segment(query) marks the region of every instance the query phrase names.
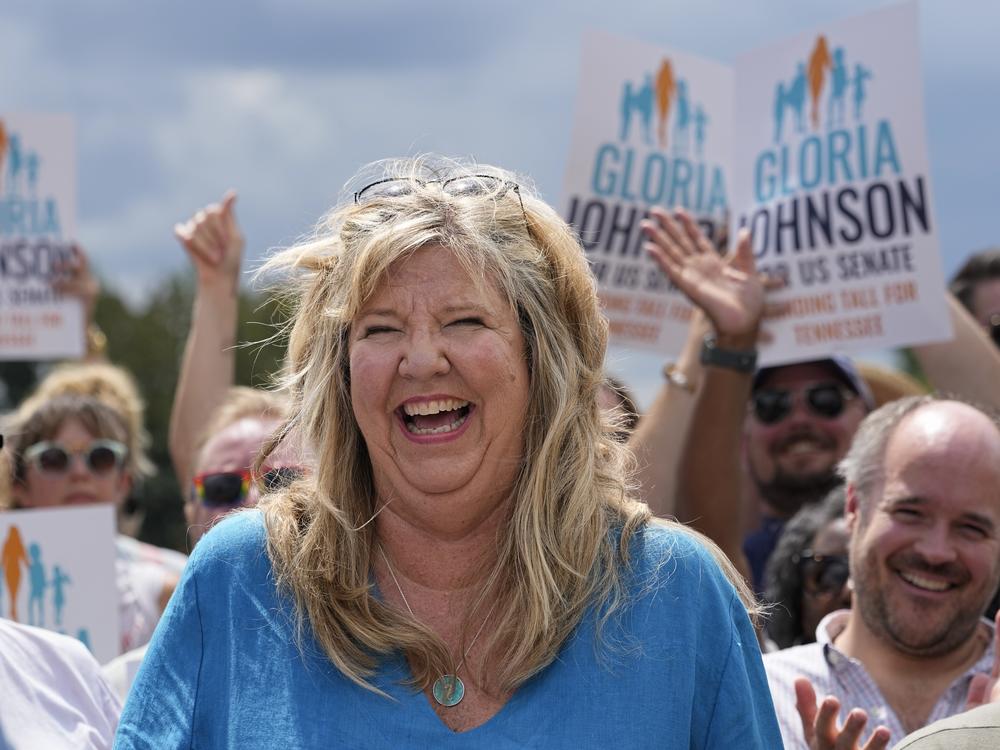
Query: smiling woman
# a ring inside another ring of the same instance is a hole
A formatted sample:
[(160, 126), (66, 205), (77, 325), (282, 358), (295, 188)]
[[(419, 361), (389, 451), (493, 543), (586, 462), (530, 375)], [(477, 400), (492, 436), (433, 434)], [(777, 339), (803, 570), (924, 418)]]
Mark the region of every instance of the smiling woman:
[(217, 527), (200, 543), (137, 681), (121, 722), (118, 747), (173, 746), (198, 741), (214, 747), (435, 746), (462, 732), (461, 746), (771, 747), (780, 741), (747, 607), (754, 608), (745, 586), (715, 546), (679, 525), (656, 521), (627, 492), (628, 455), (598, 405), (607, 332), (585, 256), (569, 227), (512, 175), (495, 168), (424, 159), (380, 164), (380, 173), (322, 220), (313, 238), (274, 257), (267, 268), (287, 271), (294, 306), (285, 386), (294, 406), (270, 449), (292, 434), (314, 451), (316, 471)]

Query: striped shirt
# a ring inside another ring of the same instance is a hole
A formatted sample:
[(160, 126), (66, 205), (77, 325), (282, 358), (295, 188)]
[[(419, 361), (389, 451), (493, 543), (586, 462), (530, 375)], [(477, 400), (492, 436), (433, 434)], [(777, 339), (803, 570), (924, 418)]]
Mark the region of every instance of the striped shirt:
[[(890, 729), (893, 743), (900, 741), (907, 733), (902, 724), (861, 662), (844, 654), (833, 643), (846, 626), (850, 610), (840, 610), (826, 616), (817, 628), (817, 642), (764, 655), (764, 663), (783, 740), (786, 750), (809, 750), (804, 738), (801, 721), (795, 705), (794, 680), (804, 676), (812, 682), (819, 700), (828, 694), (837, 697), (841, 705), (839, 721), (843, 721), (850, 710), (860, 708), (868, 712), (869, 720), (861, 743), (866, 742), (872, 730), (882, 724)], [(994, 651), (993, 623), (982, 619), (988, 644), (979, 660), (944, 691), (937, 701), (928, 719), (927, 724), (961, 712), (965, 709), (969, 683), (976, 673), (991, 671)]]

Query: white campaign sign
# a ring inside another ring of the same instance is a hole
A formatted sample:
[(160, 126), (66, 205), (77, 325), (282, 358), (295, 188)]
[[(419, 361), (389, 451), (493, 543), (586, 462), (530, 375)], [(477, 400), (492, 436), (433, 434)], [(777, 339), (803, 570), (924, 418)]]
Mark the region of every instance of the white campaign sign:
[(120, 653), (118, 599), (115, 571), (115, 526), (114, 507), (108, 503), (89, 507), (7, 511), (0, 513), (0, 616), (25, 624), (41, 627), (76, 637), (88, 645), (97, 660), (104, 663)]
[(739, 126), (735, 132), (732, 198), (732, 229), (750, 226), (758, 267), (785, 277), (786, 287), (770, 297), (760, 358), (770, 364), (821, 357), (834, 352), (898, 346), (950, 338), (951, 330), (946, 304), (927, 155), (915, 3), (907, 3), (829, 26), (741, 57), (735, 68), (735, 109)]
[(598, 283), (613, 343), (677, 353), (682, 347), (692, 309), (645, 253), (639, 223), (651, 206), (684, 207), (715, 237), (723, 232), (727, 221), (733, 115), (732, 71), (726, 66), (689, 55), (605, 34), (591, 33), (585, 38), (573, 137), (564, 186), (566, 218), (579, 232)]
[(82, 356), (85, 350), (81, 305), (77, 299), (65, 299), (52, 291), (51, 280), (54, 266), (70, 257), (72, 241), (76, 232), (76, 157), (72, 122), (67, 115), (2, 115), (0, 119), (0, 360), (36, 360)]

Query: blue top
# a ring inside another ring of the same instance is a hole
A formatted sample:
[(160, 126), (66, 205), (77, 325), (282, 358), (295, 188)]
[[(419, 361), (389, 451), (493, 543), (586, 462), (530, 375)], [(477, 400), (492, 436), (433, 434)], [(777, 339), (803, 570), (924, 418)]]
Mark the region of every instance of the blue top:
[(373, 680), (393, 701), (356, 686), (337, 671), (307, 632), (301, 651), (295, 641), (291, 598), (277, 592), (265, 546), (265, 532), (260, 512), (240, 513), (220, 524), (199, 543), (156, 631), (121, 718), (115, 748), (378, 748), (592, 748), (781, 748), (781, 740), (755, 635), (741, 602), (706, 550), (685, 532), (651, 526), (635, 535), (631, 548), (633, 569), (626, 578), (633, 602), (605, 627), (601, 648), (595, 648), (595, 616), (589, 611), (552, 664), (519, 688), (502, 709), (482, 726), (458, 734), (441, 723), (424, 694), (401, 686), (410, 671), (402, 654), (385, 662)]

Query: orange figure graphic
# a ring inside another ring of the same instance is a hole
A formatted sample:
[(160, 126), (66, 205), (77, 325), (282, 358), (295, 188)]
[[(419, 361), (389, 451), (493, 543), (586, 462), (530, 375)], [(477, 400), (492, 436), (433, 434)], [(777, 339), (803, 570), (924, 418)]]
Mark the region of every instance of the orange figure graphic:
[(20, 586), (22, 570), (21, 563), (28, 567), (29, 561), (18, 526), (11, 525), (7, 537), (0, 552), (0, 558), (7, 586), (10, 604), (10, 619), (18, 622), (17, 609), (17, 597)]
[(656, 89), (658, 120), (658, 139), (661, 149), (665, 149), (667, 145), (667, 124), (670, 106), (676, 90), (676, 84), (671, 64), (668, 59), (664, 59), (657, 74), (656, 81)]
[(809, 58), (807, 69), (807, 73), (812, 104), (811, 117), (814, 130), (819, 127), (819, 101), (825, 81), (826, 71), (832, 67), (832, 60), (825, 37), (820, 35)]

